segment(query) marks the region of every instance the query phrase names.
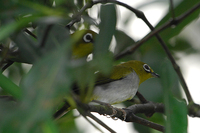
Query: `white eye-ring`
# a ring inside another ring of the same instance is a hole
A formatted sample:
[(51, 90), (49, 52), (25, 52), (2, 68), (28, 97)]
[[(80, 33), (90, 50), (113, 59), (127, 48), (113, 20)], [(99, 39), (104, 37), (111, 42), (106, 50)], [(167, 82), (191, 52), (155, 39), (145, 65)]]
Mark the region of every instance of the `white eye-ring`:
[(146, 72), (150, 73), (151, 71), (150, 67), (146, 64), (144, 64), (143, 67)]
[(88, 43), (93, 41), (93, 37), (91, 33), (86, 33), (83, 37), (84, 42)]

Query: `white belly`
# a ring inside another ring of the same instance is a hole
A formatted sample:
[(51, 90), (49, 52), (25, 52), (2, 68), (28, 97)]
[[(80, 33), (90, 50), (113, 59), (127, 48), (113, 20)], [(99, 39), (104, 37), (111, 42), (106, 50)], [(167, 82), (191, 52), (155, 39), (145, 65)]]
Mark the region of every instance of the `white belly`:
[(114, 81), (106, 84), (100, 85), (95, 87), (94, 90), (93, 94), (95, 99), (96, 100), (107, 103), (112, 104), (114, 104), (122, 102), (133, 98), (135, 95), (138, 89), (139, 85), (139, 78), (135, 72), (133, 72), (124, 78), (120, 80)]

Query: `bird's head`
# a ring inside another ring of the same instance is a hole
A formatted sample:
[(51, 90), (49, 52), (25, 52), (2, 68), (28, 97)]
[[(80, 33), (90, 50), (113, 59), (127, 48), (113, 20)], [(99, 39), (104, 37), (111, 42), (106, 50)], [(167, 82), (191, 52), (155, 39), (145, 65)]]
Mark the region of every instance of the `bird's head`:
[(81, 31), (77, 31), (72, 34), (71, 35), (72, 39), (76, 40), (72, 47), (72, 54), (73, 58), (77, 59), (78, 58), (86, 57), (91, 53), (92, 53), (94, 46), (93, 44), (95, 36), (97, 35), (97, 33), (91, 30), (79, 30)]
[(150, 66), (145, 63), (144, 63), (140, 61), (134, 60), (133, 60), (123, 63), (124, 66), (132, 68), (136, 73), (138, 76), (140, 80), (139, 84), (140, 84), (146, 80), (150, 78), (157, 77), (159, 77), (159, 75), (152, 70)]

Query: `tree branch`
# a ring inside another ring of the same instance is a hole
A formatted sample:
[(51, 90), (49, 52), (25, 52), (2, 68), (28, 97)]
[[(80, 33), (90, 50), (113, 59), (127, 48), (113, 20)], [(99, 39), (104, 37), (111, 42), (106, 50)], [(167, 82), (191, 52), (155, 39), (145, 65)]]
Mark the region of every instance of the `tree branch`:
[[(90, 113), (88, 104), (84, 104), (79, 101), (75, 96), (74, 99), (76, 102), (78, 108), (77, 108), (79, 112), (82, 116), (86, 118), (86, 116), (88, 116), (98, 123), (100, 125), (112, 133), (117, 133), (115, 131), (108, 126), (103, 122)], [(89, 121), (94, 127), (96, 127), (93, 123)]]
[(164, 42), (158, 34), (160, 31), (172, 25), (176, 25), (182, 21), (185, 17), (189, 15), (197, 9), (199, 8), (200, 4), (200, 3), (196, 5), (185, 13), (178, 17), (174, 19), (169, 21), (165, 24), (162, 26), (161, 27), (163, 28), (158, 28), (158, 30), (154, 30), (154, 28), (147, 19), (144, 14), (144, 13), (138, 10), (133, 8), (125, 3), (114, 0), (99, 0), (95, 1), (91, 1), (86, 4), (80, 11), (80, 12), (76, 14), (74, 18), (67, 26), (68, 28), (74, 24), (76, 22), (80, 21), (81, 14), (87, 9), (92, 7), (94, 5), (100, 3), (114, 3), (122, 6), (126, 8), (135, 13), (137, 17), (142, 19), (148, 26), (152, 31), (152, 32), (145, 37), (140, 41), (138, 42), (133, 46), (129, 47), (124, 51), (123, 51), (118, 55), (114, 58), (117, 59), (118, 59), (125, 55), (133, 53), (135, 49), (136, 49), (151, 37), (154, 35), (155, 35), (158, 40), (166, 53), (173, 66), (175, 70), (176, 71), (186, 95), (189, 103), (193, 103), (193, 100), (191, 96), (186, 83), (181, 72), (179, 67), (176, 63), (174, 59), (169, 50)]
[(24, 29), (25, 32), (34, 38), (37, 39), (37, 36), (30, 31), (26, 28), (27, 29)]
[[(175, 60), (171, 54), (168, 48), (165, 43), (162, 39), (158, 34), (158, 32), (156, 32), (152, 35), (155, 35), (158, 40), (166, 53), (174, 68), (177, 73), (178, 76), (180, 80), (182, 86), (184, 90), (187, 97), (189, 103), (194, 103), (188, 88), (186, 83), (180, 70), (180, 68), (177, 64)], [(165, 27), (169, 26), (174, 25), (173, 23), (177, 24), (176, 25), (181, 22), (181, 20), (196, 10), (200, 6), (200, 2), (198, 5), (196, 5), (191, 9), (186, 12), (185, 15), (180, 15), (182, 16), (177, 17), (177, 19), (167, 22), (169, 23), (163, 27)], [(146, 37), (142, 39), (144, 41), (139, 41), (142, 43), (139, 43), (134, 46), (128, 48), (119, 55), (115, 57), (117, 58), (115, 59), (118, 59), (124, 55), (131, 53), (137, 48), (144, 42), (148, 39)], [(145, 22), (152, 31), (154, 31), (154, 28), (147, 19), (143, 13), (139, 13), (139, 15), (136, 15), (140, 18)], [(160, 29), (160, 31), (162, 30), (164, 29)], [(128, 10), (130, 8), (129, 6)], [(136, 13), (135, 11), (134, 13)]]
[[(117, 113), (113, 116), (111, 117), (115, 117), (118, 118), (122, 120), (124, 120), (124, 112), (126, 112), (126, 117), (125, 121), (128, 122), (135, 122), (140, 124), (157, 130), (160, 131), (164, 132), (164, 127), (160, 125), (147, 120), (139, 117), (134, 114), (139, 113), (156, 112), (164, 113), (164, 105), (160, 103), (147, 103), (145, 104), (141, 104), (133, 105), (123, 109), (115, 108), (113, 109), (115, 109)], [(92, 112), (96, 112), (100, 114), (101, 115), (113, 115), (113, 111), (111, 107), (110, 109), (110, 106), (94, 105), (86, 105), (88, 106), (88, 110)]]

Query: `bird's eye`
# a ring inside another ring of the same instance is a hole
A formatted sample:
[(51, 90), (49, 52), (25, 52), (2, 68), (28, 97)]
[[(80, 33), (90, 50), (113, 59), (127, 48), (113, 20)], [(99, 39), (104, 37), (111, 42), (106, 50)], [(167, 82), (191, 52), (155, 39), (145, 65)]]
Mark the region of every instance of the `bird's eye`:
[(84, 42), (88, 43), (93, 41), (93, 37), (91, 33), (88, 33), (84, 35), (83, 38)]
[(151, 71), (150, 67), (146, 64), (144, 64), (143, 67), (146, 72), (150, 73)]

